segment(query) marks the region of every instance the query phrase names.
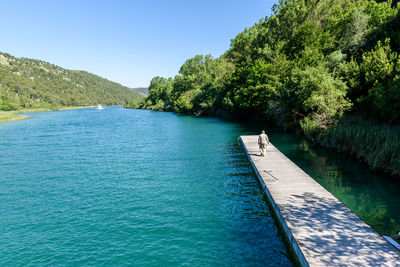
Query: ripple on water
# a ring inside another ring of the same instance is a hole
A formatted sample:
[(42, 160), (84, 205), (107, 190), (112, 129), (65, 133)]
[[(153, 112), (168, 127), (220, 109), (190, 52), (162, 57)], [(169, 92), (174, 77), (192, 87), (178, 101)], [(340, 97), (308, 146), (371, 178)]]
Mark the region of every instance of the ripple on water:
[(90, 109), (34, 114), (38, 118), (0, 125), (0, 192), (0, 265), (119, 265), (123, 264), (144, 265), (216, 265), (220, 266), (291, 265), (276, 227), (241, 148), (235, 144), (241, 129), (234, 124), (223, 123), (219, 120), (178, 116), (173, 114), (116, 108), (108, 108), (101, 111)]

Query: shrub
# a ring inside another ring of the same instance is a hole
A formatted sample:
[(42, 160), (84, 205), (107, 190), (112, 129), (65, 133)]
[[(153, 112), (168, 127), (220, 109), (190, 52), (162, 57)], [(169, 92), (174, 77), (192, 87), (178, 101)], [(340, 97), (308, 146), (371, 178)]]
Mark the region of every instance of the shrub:
[(0, 103), (0, 110), (7, 111), (17, 110), (18, 109), (17, 105), (9, 102), (10, 101), (5, 100), (1, 100)]

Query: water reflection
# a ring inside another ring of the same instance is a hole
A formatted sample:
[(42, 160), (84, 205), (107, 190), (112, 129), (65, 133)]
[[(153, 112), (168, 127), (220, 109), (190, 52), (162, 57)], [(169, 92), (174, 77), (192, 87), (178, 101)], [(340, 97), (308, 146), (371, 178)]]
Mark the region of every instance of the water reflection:
[(272, 125), (249, 122), (240, 123), (242, 134), (259, 134), (261, 129), (265, 129), (274, 145), (283, 153), (336, 197), (354, 212), (363, 220), (382, 235), (396, 235), (400, 230), (400, 181), (392, 177), (382, 174), (374, 173), (368, 170), (367, 166), (359, 161), (354, 157), (348, 154), (331, 151), (309, 142), (297, 134), (283, 131), (282, 129)]
[[(325, 188), (352, 210), (362, 219), (379, 233), (383, 235), (393, 235), (400, 231), (400, 183), (391, 177), (381, 174), (377, 174), (367, 170), (367, 167), (348, 154), (333, 152), (311, 144), (305, 140), (289, 134), (279, 134), (273, 133), (271, 138), (278, 148), (303, 169)], [(288, 142), (294, 144), (290, 146)]]

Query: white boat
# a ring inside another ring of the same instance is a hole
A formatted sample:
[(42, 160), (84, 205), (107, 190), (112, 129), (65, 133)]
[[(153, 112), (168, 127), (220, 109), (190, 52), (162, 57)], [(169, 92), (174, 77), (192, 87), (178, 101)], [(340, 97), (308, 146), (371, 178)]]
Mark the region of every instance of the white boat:
[(97, 110), (101, 110), (104, 109), (100, 104), (97, 106)]

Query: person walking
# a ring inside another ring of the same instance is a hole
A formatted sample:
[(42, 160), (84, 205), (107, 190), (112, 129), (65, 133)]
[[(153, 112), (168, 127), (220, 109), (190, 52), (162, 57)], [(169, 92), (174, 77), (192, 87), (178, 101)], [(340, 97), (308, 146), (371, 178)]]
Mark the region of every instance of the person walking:
[(262, 130), (262, 131), (258, 138), (258, 142), (259, 148), (261, 152), (261, 156), (265, 157), (266, 148), (269, 143), (269, 139), (267, 135), (266, 135), (264, 130)]

